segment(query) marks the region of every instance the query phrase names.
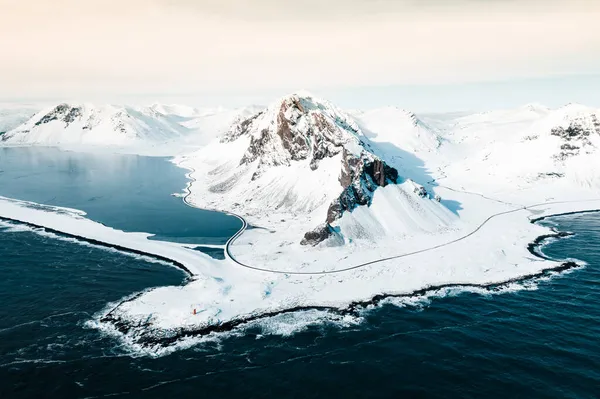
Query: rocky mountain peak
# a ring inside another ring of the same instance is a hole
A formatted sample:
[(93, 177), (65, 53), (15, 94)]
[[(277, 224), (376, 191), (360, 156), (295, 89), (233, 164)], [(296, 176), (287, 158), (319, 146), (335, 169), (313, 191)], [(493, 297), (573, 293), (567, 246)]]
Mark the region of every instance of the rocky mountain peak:
[[(238, 165), (239, 169), (249, 169), (253, 165), (252, 181), (260, 179), (268, 168), (279, 166), (290, 166), (293, 162), (311, 169), (315, 177), (321, 173), (338, 175), (339, 189), (338, 194), (331, 198), (327, 212), (323, 217), (323, 224), (312, 231), (307, 232), (301, 243), (315, 245), (329, 237), (333, 231), (330, 225), (338, 219), (347, 211), (351, 211), (358, 206), (370, 205), (375, 191), (379, 187), (397, 183), (399, 177), (397, 170), (387, 164), (370, 150), (369, 140), (351, 117), (327, 101), (317, 99), (308, 93), (285, 96), (267, 108), (249, 117), (235, 122), (221, 141), (228, 142), (244, 139), (248, 140), (248, 146)], [(320, 161), (336, 157), (340, 161), (336, 169), (329, 169), (337, 163), (328, 162), (326, 171)]]
[(224, 142), (237, 140), (241, 137), (250, 137), (250, 144), (240, 164), (249, 164), (258, 160), (259, 164), (255, 177), (259, 176), (266, 167), (288, 165), (293, 161), (299, 161), (308, 160), (312, 170), (318, 169), (320, 160), (340, 154), (345, 146), (352, 146), (360, 151), (362, 134), (355, 121), (331, 104), (325, 101), (316, 99), (306, 92), (301, 95), (295, 94), (284, 97), (267, 108), (249, 117), (235, 122), (223, 139)]

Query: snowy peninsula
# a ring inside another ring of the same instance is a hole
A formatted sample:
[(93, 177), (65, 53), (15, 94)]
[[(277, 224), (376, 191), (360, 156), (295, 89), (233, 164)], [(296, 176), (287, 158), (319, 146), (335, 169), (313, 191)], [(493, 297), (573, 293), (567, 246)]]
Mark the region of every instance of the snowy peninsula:
[(120, 232), (89, 220), (83, 213), (0, 198), (0, 219), (22, 222), (84, 240), (166, 260), (190, 273), (186, 285), (153, 289), (108, 306), (91, 324), (120, 337), (133, 348), (156, 354), (262, 319), (292, 312), (318, 310), (318, 318), (350, 323), (360, 318), (360, 310), (391, 298), (460, 286), (491, 286), (564, 269), (563, 262), (542, 258), (530, 244), (557, 233), (532, 221), (549, 215), (600, 209), (600, 163), (597, 152), (600, 145), (600, 111), (573, 103), (554, 110), (534, 104), (515, 109), (460, 115), (418, 115), (395, 107), (347, 112), (306, 92), (285, 96), (267, 107), (204, 111), (182, 106), (123, 107), (61, 104), (38, 112), (0, 136), (2, 145), (48, 145), (91, 150), (99, 147), (146, 153), (157, 147), (174, 155), (173, 161), (188, 172), (189, 184), (181, 195), (189, 206), (231, 213), (243, 220), (243, 228), (224, 245), (226, 260), (217, 260), (179, 244), (148, 240), (144, 234)]

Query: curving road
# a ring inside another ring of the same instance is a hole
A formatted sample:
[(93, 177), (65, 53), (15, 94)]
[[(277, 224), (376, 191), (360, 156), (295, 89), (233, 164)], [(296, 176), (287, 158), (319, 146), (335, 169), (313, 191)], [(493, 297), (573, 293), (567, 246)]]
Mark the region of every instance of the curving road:
[[(559, 201), (538, 203), (526, 206), (518, 206), (517, 208), (493, 214), (487, 218), (475, 228), (466, 234), (450, 241), (430, 247), (415, 251), (392, 256), (378, 259), (348, 267), (329, 271), (317, 271), (313, 272), (291, 271), (268, 269), (249, 265), (239, 261), (231, 254), (230, 247), (247, 229), (248, 224), (242, 216), (229, 212), (224, 212), (235, 217), (237, 217), (242, 223), (242, 228), (228, 240), (225, 246), (225, 253), (226, 257), (236, 264), (245, 268), (257, 271), (276, 274), (297, 275), (321, 275), (342, 273), (358, 269), (386, 261), (398, 259), (420, 254), (451, 245), (466, 239), (472, 236), (478, 232), (488, 223), (495, 218), (500, 216), (547, 205), (553, 205), (566, 203), (585, 202), (600, 201), (600, 199), (585, 200)], [(196, 181), (191, 175), (195, 170), (190, 167), (190, 171), (187, 175), (189, 181), (186, 187), (187, 194), (183, 198), (184, 202), (189, 206), (198, 208), (187, 200), (191, 193), (190, 187)], [(490, 198), (478, 193), (458, 190), (447, 187), (439, 186), (452, 191), (479, 196), (489, 200), (511, 205), (514, 205), (500, 200)]]

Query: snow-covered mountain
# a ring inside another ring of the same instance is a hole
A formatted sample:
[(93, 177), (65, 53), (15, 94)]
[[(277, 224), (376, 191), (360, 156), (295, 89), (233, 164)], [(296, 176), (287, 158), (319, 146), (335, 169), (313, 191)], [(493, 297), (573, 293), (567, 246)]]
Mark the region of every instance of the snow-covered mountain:
[(32, 144), (51, 145), (70, 144), (93, 145), (131, 145), (144, 142), (161, 142), (171, 140), (185, 134), (187, 129), (175, 121), (169, 116), (161, 113), (152, 108), (143, 108), (121, 107), (109, 105), (105, 106), (61, 104), (40, 111), (23, 124), (7, 132), (2, 136), (2, 140), (9, 144)]
[(556, 178), (563, 177), (579, 185), (588, 186), (600, 189), (600, 110), (574, 104), (570, 104), (554, 111), (534, 125), (527, 133), (519, 147), (526, 149), (535, 147), (536, 155), (528, 159), (532, 165), (540, 165), (540, 170), (536, 171), (540, 178)]
[(600, 112), (589, 108), (573, 104), (568, 105), (560, 108), (537, 123), (531, 128), (530, 133), (526, 138), (533, 141), (541, 139), (547, 139), (551, 136), (556, 137), (557, 141), (560, 146), (560, 150), (551, 155), (558, 161), (563, 161), (570, 157), (578, 155), (582, 153), (593, 153), (600, 145)]
[[(205, 207), (232, 211), (250, 218), (253, 223), (276, 229), (282, 219), (295, 218), (298, 228), (291, 240), (313, 245), (325, 241), (330, 245), (360, 239), (376, 239), (381, 236), (409, 234), (419, 231), (434, 231), (452, 224), (453, 215), (407, 175), (402, 175), (382, 157), (378, 147), (361, 129), (354, 119), (329, 102), (318, 99), (307, 93), (288, 95), (252, 116), (236, 121), (218, 143), (214, 143), (185, 158), (182, 164), (194, 169), (195, 185), (206, 188), (194, 198)], [(390, 206), (398, 211), (390, 218), (389, 214)]]
[(89, 150), (106, 147), (117, 148), (121, 151), (157, 155), (177, 154), (206, 144), (227, 131), (231, 124), (256, 112), (256, 106), (233, 109), (218, 108), (210, 109), (201, 109), (175, 104), (154, 104), (150, 106), (128, 106), (62, 103), (55, 106), (32, 109), (13, 105), (0, 109), (0, 128), (0, 145), (17, 146), (37, 145), (76, 148)]
[(593, 171), (600, 167), (596, 153), (600, 145), (600, 132), (598, 128), (599, 110), (575, 104), (570, 104), (553, 110), (534, 103), (519, 108), (469, 114), (446, 119), (442, 115), (438, 121), (427, 118), (429, 123), (435, 125), (442, 140), (442, 145), (436, 153), (420, 152), (416, 154), (430, 171), (439, 171), (438, 178), (450, 178), (449, 183), (461, 181), (461, 186), (468, 186), (481, 192), (496, 192), (528, 189), (537, 185), (538, 181), (565, 178), (580, 185), (588, 186), (593, 185), (600, 187), (600, 180)]

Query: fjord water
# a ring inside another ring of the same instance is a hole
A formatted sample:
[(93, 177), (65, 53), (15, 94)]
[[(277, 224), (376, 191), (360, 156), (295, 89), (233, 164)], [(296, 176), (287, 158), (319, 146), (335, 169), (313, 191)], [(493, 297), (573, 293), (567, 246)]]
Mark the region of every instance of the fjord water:
[[(0, 398), (41, 397), (79, 398), (90, 397), (234, 397), (437, 397), (526, 397), (585, 398), (596, 397), (600, 383), (600, 214), (592, 213), (551, 218), (545, 222), (576, 235), (547, 244), (543, 253), (558, 259), (577, 258), (588, 262), (588, 266), (549, 280), (524, 283), (529, 289), (506, 291), (497, 294), (459, 293), (435, 299), (417, 300), (403, 307), (385, 305), (366, 313), (364, 322), (347, 328), (325, 323), (297, 327), (306, 318), (301, 314), (268, 321), (215, 342), (204, 343), (158, 358), (134, 356), (115, 339), (85, 325), (105, 304), (152, 286), (181, 284), (185, 276), (177, 269), (145, 259), (33, 232), (15, 225), (0, 227)], [(172, 237), (220, 237), (224, 232), (185, 231), (190, 226), (160, 226), (171, 221), (156, 217), (148, 230)], [(115, 199), (89, 213), (107, 223), (112, 220), (124, 229), (139, 230), (142, 222), (110, 216), (120, 202)], [(147, 168), (146, 162), (163, 162), (149, 175), (128, 163), (132, 176), (150, 176), (158, 183), (171, 166), (165, 159), (141, 159), (132, 164)], [(40, 198), (41, 189), (26, 197), (13, 186), (11, 193), (4, 192), (4, 180), (0, 180), (0, 195), (50, 203)], [(181, 190), (186, 181), (179, 179), (180, 187), (149, 190), (157, 197)], [(34, 175), (20, 178), (43, 188), (53, 176), (42, 173), (45, 181), (36, 183)], [(75, 185), (59, 187), (65, 198), (83, 189)], [(141, 179), (127, 179), (133, 192), (147, 190), (134, 184)], [(76, 167), (82, 174), (86, 169), (84, 161)], [(2, 174), (10, 173), (6, 164), (1, 164)], [(121, 184), (105, 182), (111, 188)], [(113, 173), (111, 178), (118, 179), (121, 174)]]
[(0, 148), (0, 196), (44, 204), (78, 209), (86, 212), (88, 218), (123, 231), (145, 232), (154, 234), (154, 239), (169, 240), (186, 243), (222, 244), (241, 227), (241, 222), (236, 218), (221, 213), (191, 208), (180, 199), (170, 194), (182, 193), (187, 183), (185, 171), (170, 162), (168, 158), (104, 153), (84, 153), (60, 150), (55, 148), (24, 147), (20, 148)]

